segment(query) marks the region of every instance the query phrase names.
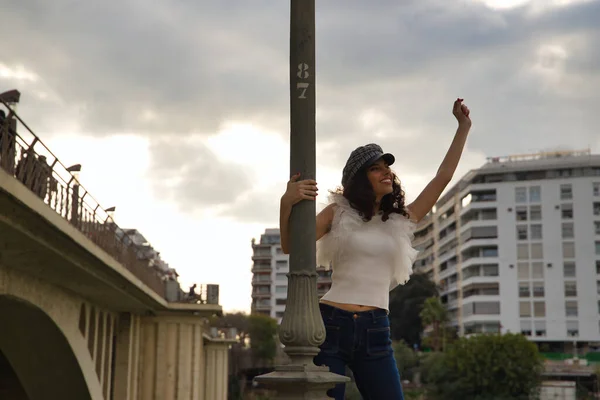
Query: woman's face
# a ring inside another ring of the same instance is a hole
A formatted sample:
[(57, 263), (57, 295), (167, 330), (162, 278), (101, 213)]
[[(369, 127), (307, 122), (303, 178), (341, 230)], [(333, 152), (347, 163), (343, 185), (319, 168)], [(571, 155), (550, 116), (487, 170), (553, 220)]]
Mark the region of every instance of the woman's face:
[(377, 200), (380, 200), (384, 196), (393, 192), (393, 182), (394, 176), (386, 162), (382, 159), (380, 159), (367, 168), (367, 177), (375, 193)]

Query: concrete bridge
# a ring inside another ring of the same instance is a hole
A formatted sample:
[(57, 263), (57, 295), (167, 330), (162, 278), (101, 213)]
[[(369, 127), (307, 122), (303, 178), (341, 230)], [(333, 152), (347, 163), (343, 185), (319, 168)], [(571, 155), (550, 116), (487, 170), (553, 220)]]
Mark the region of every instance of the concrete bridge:
[(184, 300), (178, 282), (163, 271), (150, 246), (136, 244), (129, 232), (118, 227), (111, 217), (78, 182), (76, 173), (80, 166), (65, 167), (27, 126), (13, 110), (20, 93), (12, 91), (0, 94), (0, 181), (0, 398), (16, 400), (147, 400), (219, 400), (227, 398), (228, 348), (234, 339), (212, 335), (206, 324), (208, 317), (222, 312), (218, 302), (218, 286), (206, 286), (194, 300)]

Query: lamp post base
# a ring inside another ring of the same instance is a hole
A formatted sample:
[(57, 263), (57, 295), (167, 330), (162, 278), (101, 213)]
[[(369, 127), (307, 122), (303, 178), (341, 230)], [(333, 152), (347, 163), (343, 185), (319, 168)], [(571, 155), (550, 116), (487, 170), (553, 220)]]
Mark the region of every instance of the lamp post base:
[(263, 384), (276, 392), (276, 396), (273, 400), (327, 400), (331, 398), (326, 395), (327, 390), (332, 389), (336, 384), (349, 382), (350, 378), (332, 373), (330, 372), (328, 367), (321, 367), (313, 365), (285, 365), (283, 366), (278, 366), (274, 372), (264, 375), (255, 378), (256, 382)]

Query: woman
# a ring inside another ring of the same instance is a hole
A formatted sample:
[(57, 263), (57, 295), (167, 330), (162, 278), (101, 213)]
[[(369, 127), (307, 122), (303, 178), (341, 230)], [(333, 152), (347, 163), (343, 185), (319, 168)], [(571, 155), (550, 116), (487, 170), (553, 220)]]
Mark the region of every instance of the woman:
[[(369, 144), (358, 148), (352, 152), (343, 170), (342, 188), (330, 196), (331, 203), (316, 216), (317, 264), (332, 267), (332, 287), (321, 300), (320, 307), (327, 334), (320, 352), (315, 359), (315, 364), (328, 366), (332, 372), (343, 375), (347, 366), (352, 370), (358, 388), (364, 399), (385, 400), (403, 399), (402, 386), (391, 346), (388, 312), (389, 291), (408, 281), (417, 252), (411, 245), (415, 226), (432, 208), (450, 181), (458, 165), (471, 125), (468, 108), (462, 103), (462, 98), (454, 102), (453, 113), (458, 121), (458, 128), (451, 145), (435, 176), (418, 197), (410, 205), (405, 205), (405, 197), (398, 178), (390, 169), (396, 158), (385, 152), (377, 144)], [(303, 200), (315, 200), (318, 191), (315, 180), (298, 180), (298, 174), (291, 179), (281, 200), (280, 223), (282, 251), (287, 254), (289, 247), (288, 221), (293, 205)], [(327, 394), (338, 400), (344, 399), (344, 384), (339, 384)]]

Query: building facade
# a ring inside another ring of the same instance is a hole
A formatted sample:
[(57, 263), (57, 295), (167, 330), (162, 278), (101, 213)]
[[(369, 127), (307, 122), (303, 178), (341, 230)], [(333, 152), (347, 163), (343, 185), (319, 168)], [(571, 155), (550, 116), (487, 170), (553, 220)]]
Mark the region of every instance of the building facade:
[[(252, 270), (253, 274), (252, 285), (252, 312), (267, 315), (281, 322), (286, 304), (287, 296), (289, 265), (289, 256), (283, 253), (280, 243), (280, 229), (266, 229), (258, 242), (252, 239), (253, 254), (252, 258), (253, 264)], [(317, 284), (317, 292), (320, 298), (331, 288), (331, 272), (322, 268), (317, 268), (318, 277)]]
[(439, 284), (442, 302), (448, 307), (452, 324), (460, 334), (487, 332), (520, 332), (534, 341), (547, 343), (600, 342), (600, 155), (571, 151), (534, 154), (492, 158), (479, 169), (471, 171), (442, 197), (429, 215), (420, 222), (415, 233), (414, 246), (421, 251), (414, 267), (416, 272), (426, 273)]

